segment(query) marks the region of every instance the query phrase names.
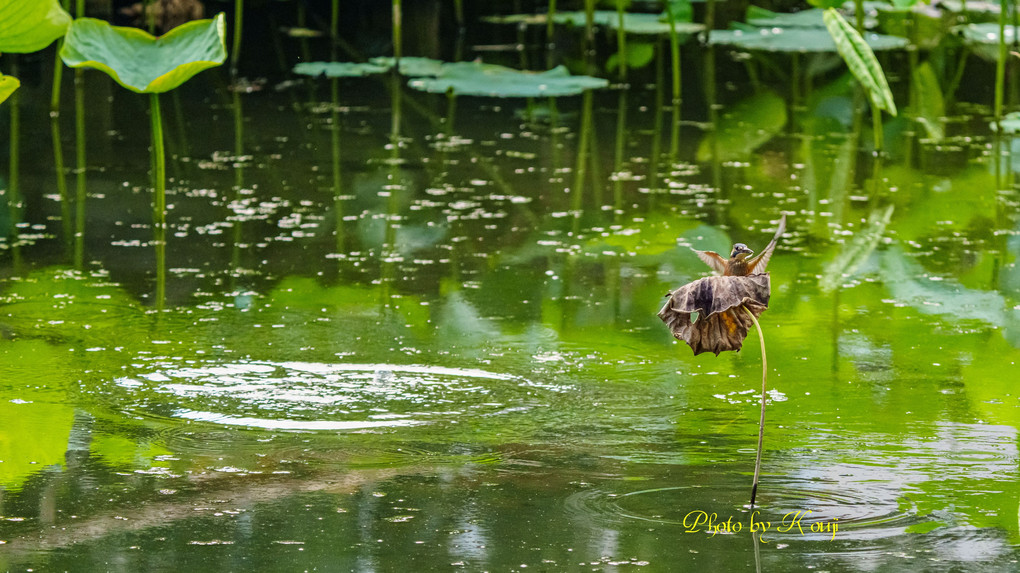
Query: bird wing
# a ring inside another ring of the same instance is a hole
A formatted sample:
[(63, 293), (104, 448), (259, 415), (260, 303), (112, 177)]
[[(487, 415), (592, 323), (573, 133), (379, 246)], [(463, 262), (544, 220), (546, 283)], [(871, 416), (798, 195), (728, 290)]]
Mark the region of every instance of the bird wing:
[(700, 259), (710, 267), (719, 275), (724, 275), (727, 267), (727, 261), (717, 253), (712, 251), (701, 251), (692, 248), (691, 250), (695, 252)]
[(786, 216), (784, 212), (781, 218), (776, 233), (770, 242), (760, 254), (753, 258), (748, 263), (748, 269), (747, 274), (757, 274), (764, 273), (768, 263), (777, 245), (778, 241), (786, 230)]

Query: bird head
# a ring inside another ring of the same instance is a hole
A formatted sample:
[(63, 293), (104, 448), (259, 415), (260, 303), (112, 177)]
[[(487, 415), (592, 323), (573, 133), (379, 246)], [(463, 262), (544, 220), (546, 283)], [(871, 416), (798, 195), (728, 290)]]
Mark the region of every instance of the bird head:
[(735, 243), (730, 257), (740, 260), (743, 260), (748, 256), (753, 254), (754, 252), (750, 249), (743, 243)]

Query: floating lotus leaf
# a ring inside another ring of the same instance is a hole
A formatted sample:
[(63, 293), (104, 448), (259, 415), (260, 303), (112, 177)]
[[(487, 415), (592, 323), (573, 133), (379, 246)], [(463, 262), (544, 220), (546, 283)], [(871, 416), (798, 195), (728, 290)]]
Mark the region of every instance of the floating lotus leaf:
[[(624, 13), (623, 24), (623, 30), (629, 34), (646, 35), (668, 35), (670, 31), (670, 24), (659, 14), (637, 13)], [(560, 24), (568, 24), (582, 27), (586, 22), (586, 16), (584, 11), (573, 11), (571, 12), (558, 12), (553, 16), (554, 21)], [(594, 11), (594, 24), (614, 29), (620, 28), (619, 17), (617, 11)], [(674, 23), (678, 34), (682, 37), (688, 37), (704, 30), (704, 25), (695, 23), (678, 21)]]
[(824, 10), (815, 8), (789, 13), (779, 13), (751, 5), (748, 9), (746, 15), (747, 23), (757, 27), (804, 28), (824, 28), (823, 16)]
[(718, 355), (721, 351), (740, 350), (749, 329), (755, 324), (745, 308), (757, 318), (767, 309), (770, 296), (770, 277), (768, 273), (747, 276), (711, 276), (697, 280), (667, 294), (668, 300), (658, 313), (659, 318), (668, 326), (674, 337), (687, 343), (696, 355), (705, 352), (712, 352)]
[(20, 85), (20, 81), (16, 78), (12, 76), (7, 76), (0, 74), (0, 104), (8, 98), (17, 90)]
[(327, 77), (359, 77), (386, 72), (389, 67), (368, 63), (340, 62), (303, 62), (295, 65), (293, 69), (294, 73), (316, 77), (324, 75)]
[(66, 33), (71, 17), (60, 5), (57, 0), (0, 0), (0, 52), (27, 53), (41, 50)]
[[(980, 57), (989, 61), (994, 61), (998, 60), (999, 27), (997, 23), (981, 23), (957, 27), (955, 30), (963, 37), (964, 42)], [(1005, 27), (1004, 36), (1007, 44), (1012, 45), (1016, 40), (1014, 27), (1010, 25)]]
[(98, 19), (80, 18), (72, 23), (61, 51), (61, 57), (68, 66), (74, 68), (84, 67), (102, 70), (125, 88), (138, 93), (162, 93), (173, 89), (203, 70), (220, 65), (227, 59), (224, 16), (221, 12), (212, 20), (198, 20), (186, 23), (157, 38), (137, 28), (116, 27)]
[[(725, 30), (713, 31), (710, 37), (710, 43), (714, 45), (726, 45), (751, 51), (813, 53), (837, 53), (836, 44), (826, 29), (802, 28), (785, 29), (781, 28), (763, 28), (756, 30)], [(909, 44), (905, 38), (869, 33), (862, 35), (873, 51), (903, 49)]]
[[(444, 63), (443, 61), (421, 57), (400, 57), (399, 73), (406, 76), (412, 77), (435, 76), (439, 74)], [(370, 63), (390, 69), (394, 66), (396, 60), (392, 57), (378, 57), (370, 59)]]
[(553, 97), (579, 94), (586, 90), (607, 87), (608, 80), (586, 76), (572, 76), (566, 68), (562, 66), (543, 72), (526, 72), (502, 66), (475, 62), (444, 63), (438, 76), (434, 78), (413, 79), (408, 83), (411, 88), (433, 93), (445, 93), (450, 90), (459, 95), (469, 95), (491, 97)]

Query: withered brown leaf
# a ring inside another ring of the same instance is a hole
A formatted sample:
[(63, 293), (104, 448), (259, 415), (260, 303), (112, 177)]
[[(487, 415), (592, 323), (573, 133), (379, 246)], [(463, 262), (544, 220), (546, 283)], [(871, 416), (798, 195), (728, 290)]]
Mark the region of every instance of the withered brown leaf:
[(740, 307), (744, 307), (757, 318), (767, 309), (770, 296), (770, 277), (768, 272), (744, 276), (710, 276), (689, 283), (667, 294), (668, 300), (658, 313), (659, 318), (669, 327), (674, 337), (687, 343), (696, 355), (705, 352), (718, 353), (729, 350), (739, 350), (753, 322), (751, 317)]

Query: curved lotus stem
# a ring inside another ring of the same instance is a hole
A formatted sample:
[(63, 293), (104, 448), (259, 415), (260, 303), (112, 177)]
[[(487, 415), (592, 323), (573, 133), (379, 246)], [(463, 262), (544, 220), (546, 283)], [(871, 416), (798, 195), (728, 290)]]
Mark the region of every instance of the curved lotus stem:
[(751, 495), (750, 506), (754, 506), (759, 479), (763, 447), (763, 441), (766, 401), (767, 363), (765, 344), (762, 330), (754, 314), (744, 306), (741, 306), (750, 316), (758, 331), (762, 354), (762, 390), (760, 402), (761, 406), (757, 450)]

